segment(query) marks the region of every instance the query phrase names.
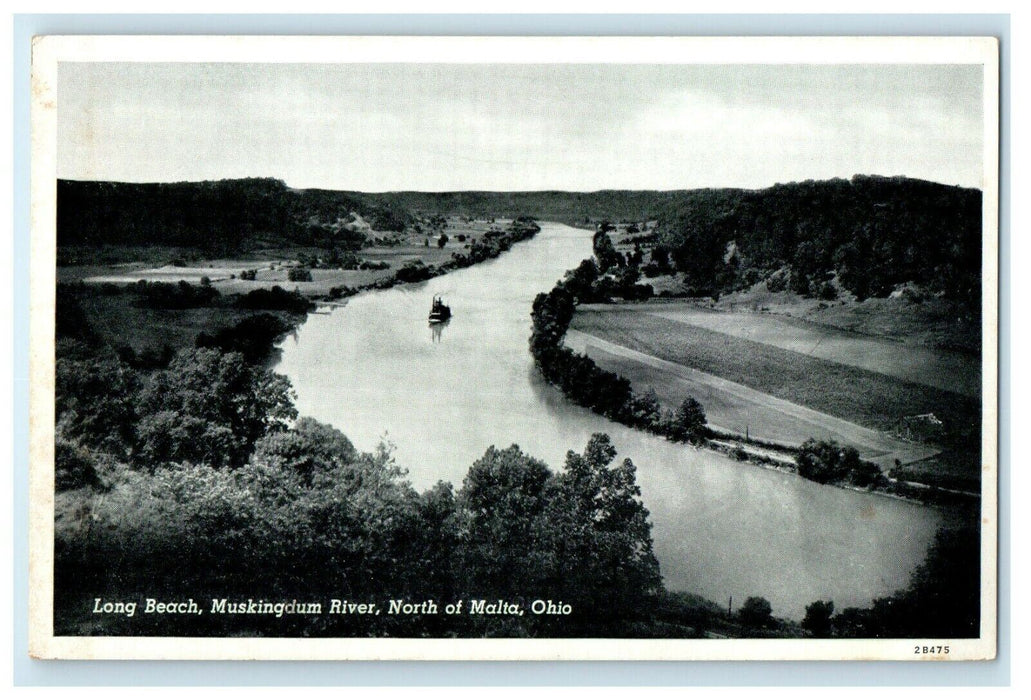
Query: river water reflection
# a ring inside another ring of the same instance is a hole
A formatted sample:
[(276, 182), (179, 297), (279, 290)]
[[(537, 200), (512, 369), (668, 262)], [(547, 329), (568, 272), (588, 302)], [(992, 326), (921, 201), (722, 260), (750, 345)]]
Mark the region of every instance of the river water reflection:
[[(494, 260), (419, 284), (359, 295), (331, 313), (314, 315), (284, 343), (277, 371), (289, 377), (296, 391), (299, 412), (340, 428), (362, 450), (372, 450), (383, 436), (397, 447), (395, 455), (419, 490), (445, 479), (459, 486), (470, 465), (492, 444), (503, 447), (514, 443), (558, 470), (568, 449), (582, 450), (592, 432), (608, 432), (622, 457), (630, 457), (637, 466), (644, 501), (651, 513), (656, 551), (668, 589), (693, 591), (724, 604), (731, 595), (737, 604), (753, 594), (769, 599), (776, 614), (800, 619), (809, 601), (832, 598), (838, 608), (865, 604), (904, 585), (926, 552), (939, 518), (935, 510), (899, 501), (822, 486), (631, 430), (571, 404), (538, 377), (527, 349), (533, 296), (552, 287), (564, 272), (591, 254), (591, 232), (545, 223), (540, 234)], [(441, 294), (454, 313), (448, 324), (432, 328), (426, 321), (433, 294)]]

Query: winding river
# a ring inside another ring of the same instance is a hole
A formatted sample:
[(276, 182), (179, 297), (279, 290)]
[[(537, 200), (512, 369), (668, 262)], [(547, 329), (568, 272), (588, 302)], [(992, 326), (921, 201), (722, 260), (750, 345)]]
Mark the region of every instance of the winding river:
[[(362, 294), (328, 314), (313, 314), (283, 345), (278, 371), (293, 381), (299, 412), (340, 428), (364, 451), (387, 439), (417, 489), (445, 479), (459, 486), (470, 465), (492, 444), (502, 448), (513, 443), (558, 469), (568, 449), (581, 450), (593, 432), (608, 432), (621, 455), (635, 462), (644, 502), (651, 514), (656, 552), (667, 588), (695, 592), (725, 605), (732, 595), (735, 607), (750, 595), (767, 597), (776, 614), (801, 620), (806, 603), (832, 599), (837, 607), (862, 606), (905, 585), (932, 540), (940, 516), (933, 509), (887, 498), (821, 486), (788, 474), (766, 470), (629, 429), (569, 403), (559, 392), (539, 379), (527, 349), (532, 299), (552, 287), (564, 272), (591, 254), (591, 232), (555, 224), (543, 224), (541, 233), (494, 260), (418, 284)], [(433, 294), (442, 294), (455, 315), (446, 326), (430, 328), (426, 318)]]

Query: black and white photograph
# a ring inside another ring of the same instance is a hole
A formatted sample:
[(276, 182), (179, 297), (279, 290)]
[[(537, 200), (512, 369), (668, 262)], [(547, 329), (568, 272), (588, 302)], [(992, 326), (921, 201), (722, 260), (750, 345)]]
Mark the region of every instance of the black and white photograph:
[(616, 659), (992, 659), (996, 652), (998, 240), (998, 44), (991, 38), (50, 37), (34, 41), (32, 126), (31, 653), (41, 658)]

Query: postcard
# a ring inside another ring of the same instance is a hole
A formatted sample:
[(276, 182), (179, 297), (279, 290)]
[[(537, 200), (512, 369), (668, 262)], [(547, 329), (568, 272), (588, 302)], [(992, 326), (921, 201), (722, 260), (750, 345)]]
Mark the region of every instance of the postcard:
[(44, 36), (32, 45), (30, 654), (56, 659), (981, 660), (995, 658), (997, 629), (999, 64), (993, 37), (326, 37)]

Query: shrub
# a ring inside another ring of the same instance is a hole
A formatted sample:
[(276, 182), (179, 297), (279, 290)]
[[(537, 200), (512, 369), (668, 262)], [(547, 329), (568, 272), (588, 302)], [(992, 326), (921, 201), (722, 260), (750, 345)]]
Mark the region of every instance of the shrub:
[(396, 278), (399, 282), (406, 283), (423, 281), (432, 277), (434, 273), (420, 260), (413, 260), (405, 263), (396, 273)]
[(809, 439), (800, 447), (796, 460), (799, 475), (807, 479), (821, 483), (843, 483), (859, 487), (884, 486), (887, 482), (877, 465), (861, 460), (858, 451), (853, 447), (840, 445), (833, 440), (823, 441)]
[(277, 285), (269, 289), (259, 289), (253, 290), (239, 298), (236, 302), (237, 307), (245, 309), (278, 310), (302, 313), (310, 309), (313, 305), (304, 295), (293, 291), (288, 291)]

